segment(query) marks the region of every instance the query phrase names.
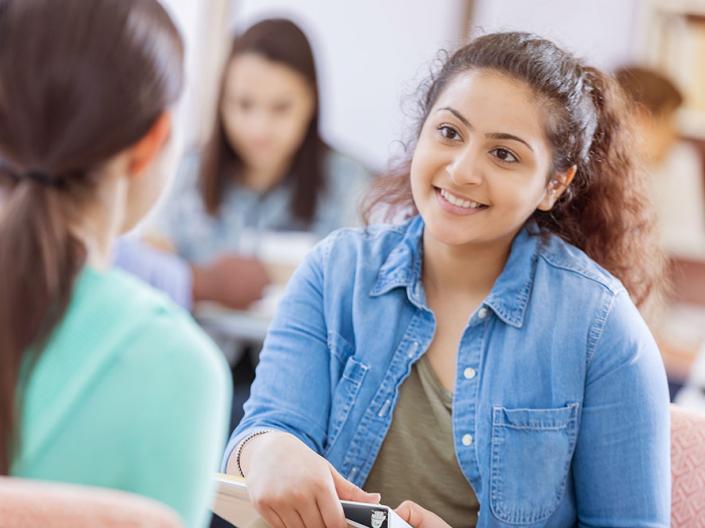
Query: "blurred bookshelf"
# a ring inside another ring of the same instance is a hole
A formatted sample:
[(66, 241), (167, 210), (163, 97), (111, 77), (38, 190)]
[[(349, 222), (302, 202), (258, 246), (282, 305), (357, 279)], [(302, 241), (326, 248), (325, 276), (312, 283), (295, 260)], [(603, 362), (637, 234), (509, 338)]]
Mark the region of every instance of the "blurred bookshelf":
[(679, 114), (679, 123), (682, 136), (693, 140), (705, 141), (705, 0), (649, 0), (646, 4), (647, 9), (642, 52), (646, 62), (672, 76), (684, 93), (685, 102)]

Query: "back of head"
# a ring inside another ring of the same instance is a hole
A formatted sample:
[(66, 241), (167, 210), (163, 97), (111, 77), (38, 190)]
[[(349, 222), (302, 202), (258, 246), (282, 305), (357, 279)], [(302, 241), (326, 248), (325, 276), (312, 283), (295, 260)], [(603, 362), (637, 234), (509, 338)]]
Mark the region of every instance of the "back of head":
[(141, 139), (164, 111), (178, 99), (182, 86), (182, 43), (177, 29), (157, 0), (0, 0), (0, 184), (7, 190), (0, 206), (0, 290), (3, 294), (0, 316), (0, 473), (7, 473), (14, 448), (19, 400), (16, 393), (20, 368), (35, 357), (62, 316), (68, 303), (74, 279), (84, 264), (86, 250), (69, 229), (83, 205), (93, 198), (102, 165)]
[(681, 92), (672, 80), (658, 71), (649, 68), (638, 66), (625, 66), (615, 71), (615, 77), (629, 99), (653, 115), (659, 115), (676, 111), (683, 103), (684, 99)]

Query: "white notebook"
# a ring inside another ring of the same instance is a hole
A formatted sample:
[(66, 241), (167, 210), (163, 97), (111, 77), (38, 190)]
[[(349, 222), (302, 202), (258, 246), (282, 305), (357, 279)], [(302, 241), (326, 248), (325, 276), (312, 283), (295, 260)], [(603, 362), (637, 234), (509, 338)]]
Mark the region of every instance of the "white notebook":
[[(212, 511), (238, 528), (268, 528), (267, 524), (258, 514), (250, 502), (245, 480), (231, 475), (218, 473), (214, 476), (218, 487)], [(348, 525), (352, 528), (410, 528), (410, 526), (389, 507), (377, 504), (370, 504), (347, 501), (341, 501)]]

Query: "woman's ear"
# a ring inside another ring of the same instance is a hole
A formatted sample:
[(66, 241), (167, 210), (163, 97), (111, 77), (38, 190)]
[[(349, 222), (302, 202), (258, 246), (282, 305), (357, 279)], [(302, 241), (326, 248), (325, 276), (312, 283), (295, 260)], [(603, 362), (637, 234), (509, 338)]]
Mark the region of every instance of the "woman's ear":
[(543, 198), (539, 204), (537, 209), (544, 211), (548, 211), (553, 207), (560, 197), (570, 185), (573, 180), (578, 166), (574, 165), (564, 172), (557, 172), (551, 177), (545, 189)]
[(172, 120), (170, 111), (164, 111), (155, 121), (147, 133), (136, 143), (128, 149), (128, 169), (130, 177), (138, 177), (151, 164), (161, 151), (171, 134)]

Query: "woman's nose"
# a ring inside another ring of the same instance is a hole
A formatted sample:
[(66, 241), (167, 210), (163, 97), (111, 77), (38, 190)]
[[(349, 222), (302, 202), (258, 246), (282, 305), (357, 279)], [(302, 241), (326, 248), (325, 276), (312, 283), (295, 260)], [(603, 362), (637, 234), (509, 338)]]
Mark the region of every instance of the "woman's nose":
[(482, 167), (480, 161), (480, 153), (469, 145), (467, 148), (457, 151), (447, 167), (447, 171), (452, 182), (459, 186), (466, 185), (476, 185), (482, 182), (483, 177), (482, 172)]

